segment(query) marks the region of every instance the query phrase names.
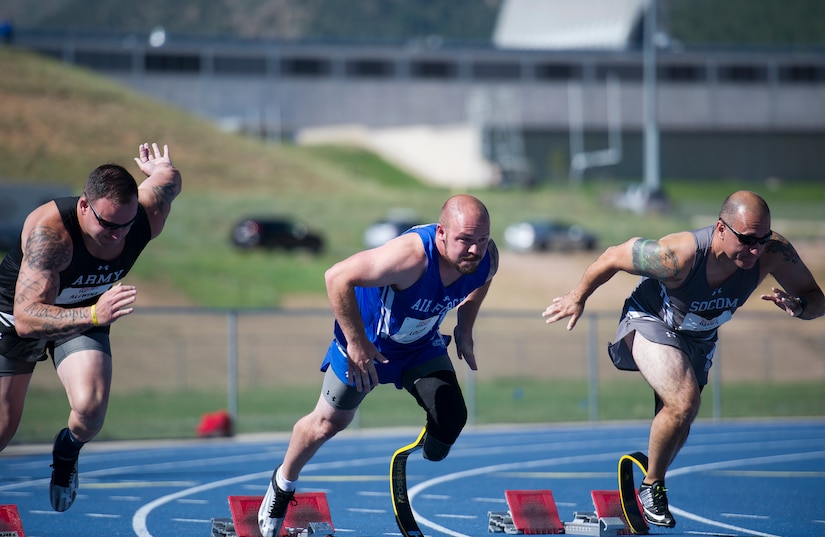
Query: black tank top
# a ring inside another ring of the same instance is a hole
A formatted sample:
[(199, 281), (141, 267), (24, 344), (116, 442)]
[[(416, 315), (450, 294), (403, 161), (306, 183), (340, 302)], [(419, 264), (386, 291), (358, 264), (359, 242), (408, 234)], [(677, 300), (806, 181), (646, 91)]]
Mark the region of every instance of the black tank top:
[[(125, 244), (122, 252), (115, 260), (101, 260), (91, 255), (85, 247), (76, 209), (79, 196), (54, 199), (64, 225), (71, 237), (73, 245), (72, 259), (69, 267), (60, 272), (60, 281), (58, 294), (55, 305), (69, 308), (90, 305), (96, 302), (99, 296), (125, 277), (151, 238), (151, 232), (148, 217), (143, 207), (139, 204), (137, 218), (125, 238)], [(0, 312), (11, 314), (13, 310), (15, 287), (23, 256), (19, 237), (17, 243), (0, 264)]]

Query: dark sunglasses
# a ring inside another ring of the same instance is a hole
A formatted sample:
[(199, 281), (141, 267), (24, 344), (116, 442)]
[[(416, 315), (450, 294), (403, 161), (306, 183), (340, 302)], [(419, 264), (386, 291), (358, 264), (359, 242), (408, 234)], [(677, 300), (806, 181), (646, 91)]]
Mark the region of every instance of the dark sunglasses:
[(100, 217), (96, 211), (87, 197), (86, 199), (88, 204), (101, 227), (108, 230), (115, 230), (127, 228), (133, 225), (137, 218), (137, 213), (129, 222), (121, 224), (114, 223), (104, 219)]
[(747, 235), (739, 233), (726, 222), (722, 218), (718, 219), (723, 223), (723, 225), (735, 235), (741, 244), (750, 247), (756, 245), (763, 246), (769, 241), (772, 236), (773, 232), (769, 231), (764, 237), (757, 237), (753, 235)]

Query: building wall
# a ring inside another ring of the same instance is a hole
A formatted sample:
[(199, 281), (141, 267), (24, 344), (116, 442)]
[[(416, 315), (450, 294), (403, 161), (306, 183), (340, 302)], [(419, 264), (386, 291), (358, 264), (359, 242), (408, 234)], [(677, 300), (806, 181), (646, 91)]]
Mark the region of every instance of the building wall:
[[(646, 123), (642, 52), (554, 52), (499, 50), (492, 48), (418, 48), (335, 43), (249, 42), (218, 40), (172, 41), (160, 48), (151, 48), (139, 39), (86, 36), (53, 36), (21, 33), (17, 44), (97, 71), (135, 89), (232, 128), (271, 137), (291, 137), (310, 128), (357, 125), (370, 129), (468, 124), (483, 130), (502, 129), (524, 136), (536, 181), (549, 180), (568, 167), (570, 145), (563, 142), (573, 128), (596, 140), (607, 130), (610, 114), (618, 114), (624, 145), (621, 164), (592, 172), (639, 178), (642, 146), (638, 141)], [(752, 179), (772, 175), (793, 179), (820, 178), (825, 150), (825, 53), (681, 52), (662, 51), (658, 54), (657, 123), (662, 139), (662, 175), (680, 177), (738, 177)], [(617, 81), (619, 107), (609, 107), (608, 78)], [(574, 107), (574, 92), (581, 92), (581, 108)], [(579, 112), (582, 121), (571, 123), (571, 113)], [(548, 145), (540, 141), (543, 136), (557, 141)], [(529, 140), (528, 133), (538, 134), (538, 140)]]

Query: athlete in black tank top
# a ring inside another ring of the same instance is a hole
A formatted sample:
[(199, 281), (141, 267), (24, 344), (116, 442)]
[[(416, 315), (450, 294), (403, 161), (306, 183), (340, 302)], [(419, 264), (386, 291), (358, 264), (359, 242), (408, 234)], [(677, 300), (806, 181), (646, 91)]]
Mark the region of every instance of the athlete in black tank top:
[(17, 430), (29, 381), (36, 364), (50, 356), (66, 389), (71, 409), (66, 428), (57, 433), (54, 444), (50, 499), (54, 510), (65, 511), (73, 503), (78, 486), (77, 465), (80, 448), (97, 435), (103, 426), (111, 381), (112, 362), (108, 327), (119, 318), (132, 312), (137, 290), (121, 282), (149, 241), (159, 235), (170, 212), (172, 202), (181, 191), (181, 175), (171, 162), (167, 146), (161, 151), (157, 144), (141, 144), (135, 162), (147, 177), (139, 186), (127, 169), (115, 164), (103, 164), (91, 172), (81, 196), (57, 199), (40, 206), (27, 216), (17, 243), (0, 264), (0, 400), (10, 403), (0, 405), (0, 450), (4, 449)]

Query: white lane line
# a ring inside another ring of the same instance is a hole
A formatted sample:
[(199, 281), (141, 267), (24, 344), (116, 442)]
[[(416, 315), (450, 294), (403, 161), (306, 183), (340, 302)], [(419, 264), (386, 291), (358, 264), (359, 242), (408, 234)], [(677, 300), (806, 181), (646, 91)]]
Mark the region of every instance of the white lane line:
[[(735, 467), (750, 464), (781, 463), (796, 461), (816, 459), (825, 457), (825, 451), (816, 451), (814, 452), (796, 453), (779, 455), (730, 460), (683, 467), (667, 472), (667, 477), (671, 477), (694, 472), (712, 470)], [(690, 519), (710, 525), (726, 529), (738, 531), (760, 537), (779, 537), (775, 535), (728, 524), (710, 519), (670, 506), (671, 512)]]
[[(412, 506), (414, 496), (430, 487), (446, 482), (489, 473), (549, 465), (619, 458), (623, 454), (609, 453), (597, 454), (556, 458), (488, 466), (445, 475), (420, 483), (408, 490), (408, 497)], [(770, 456), (719, 462), (680, 468), (667, 473), (668, 477), (709, 469), (723, 468), (758, 462), (784, 462), (796, 460), (806, 460), (825, 456), (825, 451)], [(696, 515), (675, 507), (671, 505), (671, 511), (685, 517), (705, 524), (736, 531), (760, 537), (780, 537), (775, 535), (717, 521)], [(422, 516), (413, 507), (412, 511), (419, 524), (454, 537), (472, 537), (462, 533), (452, 530)]]
[[(271, 477), (273, 471), (266, 471), (248, 474), (204, 484), (179, 491), (156, 499), (140, 507), (135, 513), (132, 519), (132, 527), (137, 537), (153, 537), (147, 526), (147, 518), (154, 509), (172, 501), (201, 492), (257, 479), (264, 480)], [(386, 462), (386, 456), (378, 456), (369, 458), (322, 463), (309, 464), (305, 467), (305, 471), (346, 468)]]

